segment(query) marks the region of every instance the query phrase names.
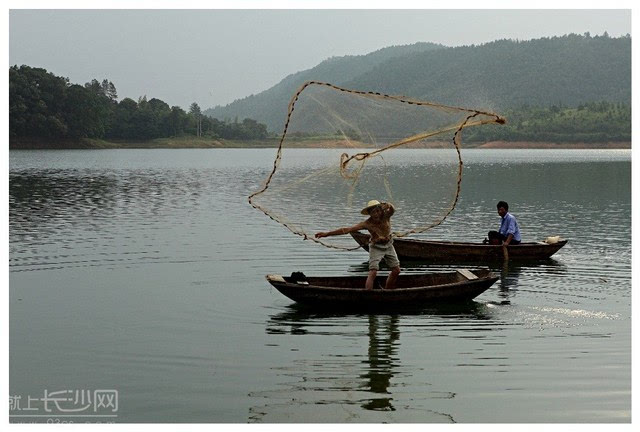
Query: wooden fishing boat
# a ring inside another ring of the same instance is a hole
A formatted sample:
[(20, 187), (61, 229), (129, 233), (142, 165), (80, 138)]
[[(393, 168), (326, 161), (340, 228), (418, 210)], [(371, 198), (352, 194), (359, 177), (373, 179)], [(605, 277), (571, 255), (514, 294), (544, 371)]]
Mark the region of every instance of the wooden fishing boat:
[(397, 307), (417, 307), (446, 302), (451, 303), (469, 301), (484, 292), (498, 280), (498, 276), (486, 269), (473, 270), (461, 269), (456, 271), (443, 273), (399, 274), (395, 289), (388, 290), (379, 288), (386, 282), (386, 276), (378, 276), (375, 283), (376, 289), (370, 290), (364, 289), (367, 276), (307, 277), (297, 272), (288, 277), (273, 274), (265, 276), (270, 284), (287, 297), (301, 304), (316, 306), (391, 309)]
[[(396, 238), (393, 243), (397, 254), (400, 259), (411, 259), (452, 263), (457, 262), (475, 262), (502, 261), (505, 257), (503, 246), (468, 242), (453, 242), (400, 238)], [(507, 245), (508, 260), (537, 260), (548, 259), (569, 241), (561, 239), (553, 243), (541, 242), (525, 242), (518, 245)], [(369, 247), (369, 235), (359, 232), (353, 232), (352, 236), (366, 251)]]

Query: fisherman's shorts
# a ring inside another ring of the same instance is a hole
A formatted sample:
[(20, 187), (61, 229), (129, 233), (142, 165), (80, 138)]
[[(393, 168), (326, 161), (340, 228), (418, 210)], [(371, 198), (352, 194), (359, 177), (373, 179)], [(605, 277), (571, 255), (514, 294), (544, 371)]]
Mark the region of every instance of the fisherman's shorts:
[(374, 244), (369, 244), (369, 270), (379, 270), (379, 264), (384, 259), (387, 266), (390, 268), (398, 267), (400, 263), (393, 245), (393, 240), (388, 241), (390, 242)]

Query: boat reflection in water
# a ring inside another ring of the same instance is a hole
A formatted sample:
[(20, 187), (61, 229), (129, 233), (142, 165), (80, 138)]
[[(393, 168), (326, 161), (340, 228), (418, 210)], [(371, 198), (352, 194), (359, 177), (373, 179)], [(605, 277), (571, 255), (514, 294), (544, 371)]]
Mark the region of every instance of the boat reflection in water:
[[(522, 274), (527, 274), (534, 277), (529, 279), (538, 280), (559, 281), (561, 276), (568, 272), (566, 265), (552, 258), (549, 259), (536, 261), (525, 264), (521, 263), (514, 264), (505, 262), (501, 265), (495, 265), (492, 269), (491, 265), (489, 268), (496, 273), (500, 274), (500, 278), (496, 285), (499, 289), (498, 295), (502, 300), (501, 304), (510, 304), (511, 300), (517, 295), (519, 287), (519, 279)], [(531, 289), (540, 289), (541, 287), (531, 285)]]
[[(304, 335), (304, 338), (289, 338), (277, 344), (279, 351), (287, 356), (286, 365), (271, 368), (280, 378), (273, 390), (259, 390), (249, 394), (265, 403), (250, 409), (250, 422), (418, 422), (455, 423), (454, 417), (442, 410), (443, 400), (455, 398), (455, 392), (438, 390), (438, 386), (413, 373), (417, 370), (429, 374), (428, 360), (419, 359), (419, 364), (402, 364), (399, 353), (402, 330), (412, 333), (411, 337), (425, 337), (430, 327), (422, 318), (434, 325), (433, 330), (437, 332), (443, 321), (488, 323), (493, 326), (491, 310), (481, 303), (471, 302), (461, 305), (445, 305), (399, 314), (354, 314), (314, 310), (297, 304), (288, 305), (285, 310), (270, 317), (266, 326), (266, 333), (274, 335)], [(286, 343), (295, 344), (294, 353), (289, 356), (286, 352)], [(366, 350), (361, 342), (366, 337)]]

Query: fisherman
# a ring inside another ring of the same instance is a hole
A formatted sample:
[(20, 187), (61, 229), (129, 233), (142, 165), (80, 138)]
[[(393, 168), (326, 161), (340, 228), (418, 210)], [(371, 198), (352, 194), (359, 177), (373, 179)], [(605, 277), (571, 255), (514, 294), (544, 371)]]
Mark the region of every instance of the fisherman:
[(366, 230), (370, 233), (369, 252), (369, 271), (365, 287), (368, 290), (372, 290), (377, 273), (379, 269), (379, 263), (384, 259), (387, 265), (391, 270), (386, 280), (385, 289), (394, 289), (397, 278), (400, 273), (399, 261), (395, 250), (393, 246), (393, 241), (391, 233), (391, 225), (390, 218), (394, 214), (395, 209), (392, 204), (375, 200), (370, 200), (367, 205), (361, 212), (361, 214), (370, 216), (366, 220), (350, 227), (346, 227), (327, 232), (319, 232), (315, 234), (315, 238), (320, 238), (330, 236), (347, 234), (361, 230)]
[(498, 213), (501, 218), (501, 223), (499, 231), (489, 231), (488, 236), (488, 241), (490, 244), (517, 245), (521, 243), (521, 236), (517, 220), (509, 211), (509, 206), (507, 202), (503, 201), (499, 201), (497, 204), (497, 209)]

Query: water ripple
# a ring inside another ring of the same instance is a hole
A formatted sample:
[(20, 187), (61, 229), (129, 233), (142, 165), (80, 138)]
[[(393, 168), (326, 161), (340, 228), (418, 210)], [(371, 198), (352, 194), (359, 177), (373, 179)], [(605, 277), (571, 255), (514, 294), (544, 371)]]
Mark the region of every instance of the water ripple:
[[(498, 224), (494, 201), (506, 198), (520, 222), (525, 239), (535, 241), (557, 234), (571, 241), (551, 259), (533, 263), (487, 264), (501, 279), (469, 305), (434, 307), (398, 314), (366, 314), (310, 311), (297, 306), (266, 283), (264, 274), (302, 271), (309, 275), (364, 275), (368, 271), (366, 251), (332, 251), (296, 236), (251, 207), (246, 199), (263, 181), (275, 153), (272, 149), (251, 151), (169, 151), (11, 152), (9, 180), (9, 244), (12, 394), (24, 393), (54, 378), (69, 388), (95, 382), (120, 388), (128, 399), (123, 421), (280, 422), (540, 422), (617, 422), (630, 420), (631, 262), (631, 156), (623, 152), (464, 152), (465, 172), (459, 204), (444, 224), (420, 237), (478, 242)], [(448, 271), (469, 266), (404, 261), (400, 264), (404, 273)], [(340, 220), (360, 221), (360, 214), (347, 214), (342, 207), (324, 209), (341, 217), (321, 220), (329, 228)], [(413, 181), (429, 184), (417, 161), (410, 171)], [(411, 208), (406, 213), (419, 219), (421, 208)]]

